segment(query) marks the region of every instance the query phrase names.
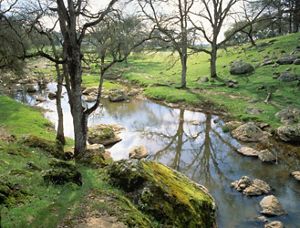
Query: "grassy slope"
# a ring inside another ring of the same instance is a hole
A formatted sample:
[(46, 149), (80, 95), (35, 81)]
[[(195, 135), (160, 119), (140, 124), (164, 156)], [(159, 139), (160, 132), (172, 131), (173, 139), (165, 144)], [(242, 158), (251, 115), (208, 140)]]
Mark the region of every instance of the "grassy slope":
[[(55, 227), (65, 219), (65, 217), (70, 217), (70, 222), (72, 222), (74, 217), (85, 212), (85, 208), (80, 205), (86, 200), (86, 196), (93, 191), (99, 191), (99, 197), (102, 192), (111, 197), (110, 204), (108, 204), (104, 201), (94, 202), (93, 206), (99, 211), (106, 212), (117, 217), (122, 221), (128, 224), (140, 224), (141, 228), (145, 224), (152, 222), (148, 218), (143, 215), (125, 198), (123, 193), (109, 185), (106, 180), (106, 175), (102, 170), (97, 170), (82, 166), (78, 167), (83, 176), (83, 186), (79, 187), (73, 184), (69, 184), (62, 186), (45, 185), (42, 176), (43, 171), (37, 171), (27, 168), (27, 163), (32, 162), (43, 170), (49, 169), (48, 162), (53, 158), (42, 150), (24, 146), (19, 140), (8, 143), (0, 138), (0, 176), (1, 180), (5, 179), (14, 184), (20, 185), (22, 190), (25, 190), (29, 194), (21, 199), (16, 200), (10, 199), (6, 208), (2, 208), (1, 213), (1, 227)], [(0, 116), (1, 130), (11, 134), (15, 134), (18, 139), (27, 134), (32, 134), (40, 137), (54, 140), (55, 134), (48, 121), (44, 119), (40, 112), (4, 96), (0, 96)]]
[[(233, 117), (245, 120), (253, 119), (269, 123), (274, 127), (278, 126), (279, 122), (274, 118), (274, 114), (280, 109), (288, 104), (300, 106), (300, 90), (296, 87), (297, 82), (285, 83), (279, 81), (272, 78), (274, 72), (282, 72), (289, 68), (296, 73), (300, 74), (300, 66), (292, 65), (285, 65), (274, 68), (271, 66), (257, 67), (254, 74), (248, 77), (238, 76), (233, 76), (229, 74), (229, 65), (231, 61), (242, 59), (253, 64), (255, 66), (260, 64), (265, 56), (276, 59), (281, 56), (285, 55), (283, 52), (289, 53), (294, 50), (299, 43), (300, 33), (277, 37), (275, 43), (265, 47), (249, 48), (248, 44), (240, 47), (228, 48), (228, 51), (220, 50), (218, 54), (219, 58), (217, 64), (218, 75), (224, 79), (236, 79), (239, 83), (239, 87), (234, 89), (222, 86), (217, 82), (212, 82), (200, 83), (199, 79), (209, 76), (209, 56), (204, 53), (195, 54), (189, 57), (188, 65), (187, 82), (188, 90), (181, 90), (174, 88), (180, 84), (180, 64), (178, 61), (172, 68), (172, 65), (176, 59), (176, 56), (170, 56), (169, 53), (143, 54), (132, 56), (129, 61), (129, 67), (121, 64), (119, 68), (126, 68), (125, 77), (131, 81), (146, 87), (145, 94), (152, 98), (165, 100), (169, 102), (176, 102), (183, 101), (195, 105), (204, 102), (211, 102), (217, 107), (221, 107), (229, 112), (229, 114)], [(277, 89), (272, 98), (271, 104), (266, 104), (263, 102), (267, 95), (268, 90), (258, 90), (257, 88), (263, 85), (268, 87), (273, 86)], [(245, 112), (249, 108), (258, 108), (265, 111), (258, 115), (252, 115)], [(267, 42), (271, 39), (258, 41), (258, 44)], [(169, 85), (169, 87), (156, 85), (159, 83)], [(248, 101), (257, 100), (259, 102), (252, 103)]]

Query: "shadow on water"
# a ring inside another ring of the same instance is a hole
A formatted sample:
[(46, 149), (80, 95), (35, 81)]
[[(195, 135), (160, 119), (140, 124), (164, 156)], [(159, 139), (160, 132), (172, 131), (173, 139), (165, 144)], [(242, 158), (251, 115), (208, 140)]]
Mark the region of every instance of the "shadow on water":
[[(102, 106), (89, 119), (90, 126), (102, 123), (114, 123), (122, 125), (125, 129), (121, 134), (122, 141), (110, 148), (111, 154), (115, 160), (128, 158), (128, 152), (131, 147), (139, 145), (145, 145), (150, 153), (149, 159), (161, 162), (185, 174), (195, 181), (207, 187), (214, 197), (218, 206), (218, 227), (264, 227), (255, 219), (259, 214), (259, 202), (262, 197), (246, 197), (230, 188), (230, 183), (244, 175), (265, 180), (272, 186), (273, 192), (279, 199), (289, 215), (269, 219), (283, 221), (286, 227), (296, 227), (300, 222), (300, 184), (290, 178), (289, 173), (294, 170), (299, 169), (299, 160), (286, 156), (286, 148), (276, 144), (274, 147), (280, 163), (272, 165), (265, 164), (256, 159), (241, 156), (235, 149), (241, 146), (239, 142), (232, 138), (230, 134), (222, 131), (223, 122), (218, 116), (185, 110), (171, 108), (146, 100), (133, 100), (128, 103), (112, 103), (107, 100), (102, 100)], [(72, 121), (67, 98), (65, 93), (62, 102), (65, 118), (65, 132), (67, 136), (73, 137)], [(48, 100), (37, 105), (46, 109), (45, 116), (55, 123), (57, 122), (55, 101)], [(26, 93), (20, 94), (16, 93), (14, 98), (31, 105), (36, 105), (35, 97)], [(48, 84), (48, 91), (55, 91), (55, 84)], [(43, 91), (38, 94), (47, 98), (47, 92)]]

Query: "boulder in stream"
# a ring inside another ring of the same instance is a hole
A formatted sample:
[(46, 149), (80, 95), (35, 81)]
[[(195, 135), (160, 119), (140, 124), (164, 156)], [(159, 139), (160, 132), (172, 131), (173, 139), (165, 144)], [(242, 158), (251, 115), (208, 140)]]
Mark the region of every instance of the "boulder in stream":
[(141, 159), (147, 157), (149, 153), (148, 152), (146, 147), (142, 145), (143, 146), (136, 146), (132, 148), (129, 152), (129, 158), (132, 159)]
[(279, 201), (274, 195), (268, 195), (270, 196), (266, 196), (260, 201), (260, 205), (262, 209), (263, 210), (259, 213), (266, 215), (267, 216), (278, 216), (286, 214), (286, 213)]
[(300, 141), (300, 123), (297, 124), (289, 125), (280, 126), (277, 130), (277, 134), (282, 141), (293, 143), (299, 143)]
[(253, 157), (258, 157), (258, 153), (259, 153), (258, 151), (252, 148), (244, 146), (244, 147), (239, 148), (237, 151), (243, 155)]
[(127, 98), (127, 96), (123, 90), (112, 90), (109, 95), (109, 100), (112, 102), (118, 102), (125, 101)]
[(237, 180), (231, 183), (231, 187), (242, 193), (247, 196), (257, 196), (265, 194), (268, 194), (271, 190), (270, 186), (264, 181), (259, 179), (253, 179), (253, 180), (247, 176), (243, 176), (240, 180)]
[(273, 221), (264, 225), (264, 228), (284, 228), (284, 226), (282, 222), (280, 221)]
[(122, 127), (114, 124), (100, 124), (89, 128), (88, 133), (88, 142), (91, 144), (101, 144), (105, 146), (109, 146), (121, 141), (122, 140), (119, 135), (120, 131), (121, 131)]
[(292, 178), (293, 176), (295, 180), (300, 181), (300, 171), (293, 171), (291, 174)]
[(232, 132), (233, 137), (241, 141), (246, 142), (257, 142), (267, 140), (269, 135), (268, 133), (263, 131), (257, 126), (252, 122), (249, 122), (240, 126), (234, 130)]
[(37, 92), (37, 88), (36, 88), (35, 84), (29, 84), (27, 85), (26, 86), (26, 91), (29, 93), (33, 93)]
[(159, 163), (140, 160), (123, 160), (112, 163), (108, 168), (108, 174), (112, 183), (125, 191), (130, 199), (136, 204), (141, 211), (153, 217), (159, 222), (167, 227), (215, 227), (215, 205), (214, 200), (205, 187), (195, 183), (182, 174), (164, 165)]
[(258, 152), (258, 157), (262, 162), (266, 162), (271, 163), (278, 161), (277, 160), (276, 156), (269, 150), (267, 149), (263, 150), (262, 150)]

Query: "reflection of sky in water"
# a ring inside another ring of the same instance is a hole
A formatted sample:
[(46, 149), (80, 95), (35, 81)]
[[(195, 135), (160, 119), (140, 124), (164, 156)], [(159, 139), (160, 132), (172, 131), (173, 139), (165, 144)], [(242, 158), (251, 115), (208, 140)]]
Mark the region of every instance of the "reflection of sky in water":
[[(89, 119), (89, 126), (101, 123), (118, 123), (126, 129), (120, 134), (123, 140), (109, 149), (114, 159), (128, 158), (128, 152), (131, 147), (138, 145), (145, 145), (150, 153), (149, 159), (157, 160), (185, 174), (197, 182), (206, 186), (216, 199), (219, 210), (218, 223), (219, 227), (260, 227), (264, 225), (253, 221), (259, 214), (259, 202), (262, 197), (255, 197), (251, 198), (243, 196), (229, 187), (230, 183), (244, 175), (265, 180), (274, 188), (274, 192), (288, 212), (287, 216), (280, 217), (287, 227), (296, 227), (295, 224), (300, 224), (300, 186), (289, 177), (289, 172), (299, 167), (299, 162), (291, 160), (288, 167), (285, 162), (281, 162), (277, 165), (265, 165), (258, 160), (241, 156), (233, 150), (241, 145), (227, 133), (223, 133), (222, 128), (223, 122), (217, 116), (184, 110), (170, 108), (145, 100), (134, 100), (129, 103), (113, 103), (103, 100), (103, 107), (97, 110)], [(62, 102), (64, 111), (64, 119), (65, 135), (73, 137), (72, 120), (67, 97), (65, 93)], [(57, 121), (55, 100), (48, 100), (37, 105), (48, 110), (44, 115), (56, 124)], [(35, 97), (20, 91), (15, 98), (31, 105), (35, 104)], [(56, 91), (55, 84), (49, 84), (47, 88), (51, 91)], [(41, 92), (40, 96), (47, 97), (47, 93)]]

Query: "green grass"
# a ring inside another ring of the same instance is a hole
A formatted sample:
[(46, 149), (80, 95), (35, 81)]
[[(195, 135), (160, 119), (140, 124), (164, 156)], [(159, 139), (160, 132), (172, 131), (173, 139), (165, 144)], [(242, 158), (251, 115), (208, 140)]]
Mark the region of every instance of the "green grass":
[[(155, 99), (165, 100), (169, 102), (183, 102), (196, 106), (204, 102), (212, 103), (216, 107), (224, 109), (234, 118), (245, 120), (254, 120), (266, 122), (277, 128), (280, 121), (274, 118), (274, 114), (282, 108), (288, 105), (300, 106), (300, 89), (296, 86), (297, 82), (285, 83), (272, 78), (274, 72), (283, 72), (288, 68), (296, 74), (300, 74), (300, 65), (284, 65), (274, 68), (271, 66), (267, 66), (259, 67), (265, 56), (275, 60), (282, 56), (291, 53), (299, 45), (300, 33), (274, 38), (277, 40), (273, 43), (269, 43), (272, 39), (261, 40), (257, 42), (258, 47), (252, 47), (248, 44), (238, 47), (231, 47), (226, 50), (219, 50), (218, 54), (217, 69), (218, 75), (223, 79), (233, 79), (239, 82), (239, 88), (229, 88), (217, 82), (200, 82), (202, 78), (209, 77), (209, 56), (204, 53), (200, 53), (189, 56), (187, 78), (187, 90), (181, 90), (176, 88), (180, 83), (180, 73), (181, 67), (176, 54), (172, 56), (170, 52), (150, 53), (141, 53), (132, 55), (129, 59), (129, 64), (124, 71), (124, 77), (134, 83), (146, 87), (145, 94), (149, 97)], [(247, 76), (232, 76), (229, 72), (229, 66), (231, 61), (241, 59), (252, 64), (256, 67), (254, 74)], [(270, 104), (265, 104), (264, 101), (267, 96), (269, 88), (276, 88)], [(246, 110), (252, 108), (260, 108), (263, 112), (257, 115), (249, 114)], [(125, 64), (120, 64), (116, 67), (121, 69), (125, 68)], [(268, 89), (258, 90), (263, 84)], [(267, 42), (267, 46), (260, 45)], [(253, 99), (258, 102), (252, 103)]]
[(54, 141), (55, 136), (55, 132), (52, 125), (49, 121), (44, 118), (40, 111), (34, 108), (24, 105), (19, 102), (15, 101), (12, 99), (5, 96), (0, 95), (0, 126), (5, 128), (12, 134), (17, 136), (22, 136), (27, 134), (31, 134), (42, 138), (49, 139), (53, 139)]
[[(32, 148), (25, 145), (21, 139), (23, 135), (29, 134), (48, 139), (55, 139), (55, 133), (46, 119), (44, 119), (41, 112), (33, 108), (22, 104), (4, 96), (0, 96), (0, 121), (1, 125), (0, 132), (0, 181), (6, 180), (13, 184), (17, 184), (24, 194), (20, 197), (16, 198), (10, 197), (4, 206), (0, 204), (0, 226), (4, 228), (17, 227), (15, 228), (38, 227), (53, 228), (62, 223), (75, 224), (77, 218), (86, 213), (87, 206), (104, 214), (108, 214), (116, 217), (126, 224), (133, 226), (139, 223), (139, 227), (153, 227), (156, 223), (142, 213), (126, 198), (124, 193), (109, 184), (107, 176), (103, 169), (94, 169), (78, 164), (77, 168), (81, 172), (83, 185), (80, 187), (74, 184), (66, 184), (62, 186), (53, 185), (45, 183), (42, 176), (45, 171), (50, 168), (49, 163), (53, 157), (41, 148)], [(87, 197), (92, 192), (97, 192), (96, 196), (102, 199), (110, 196), (109, 201), (96, 201)], [(13, 134), (17, 136), (17, 140), (8, 143), (3, 135)], [(41, 170), (33, 170), (28, 167), (29, 162), (36, 166)]]

